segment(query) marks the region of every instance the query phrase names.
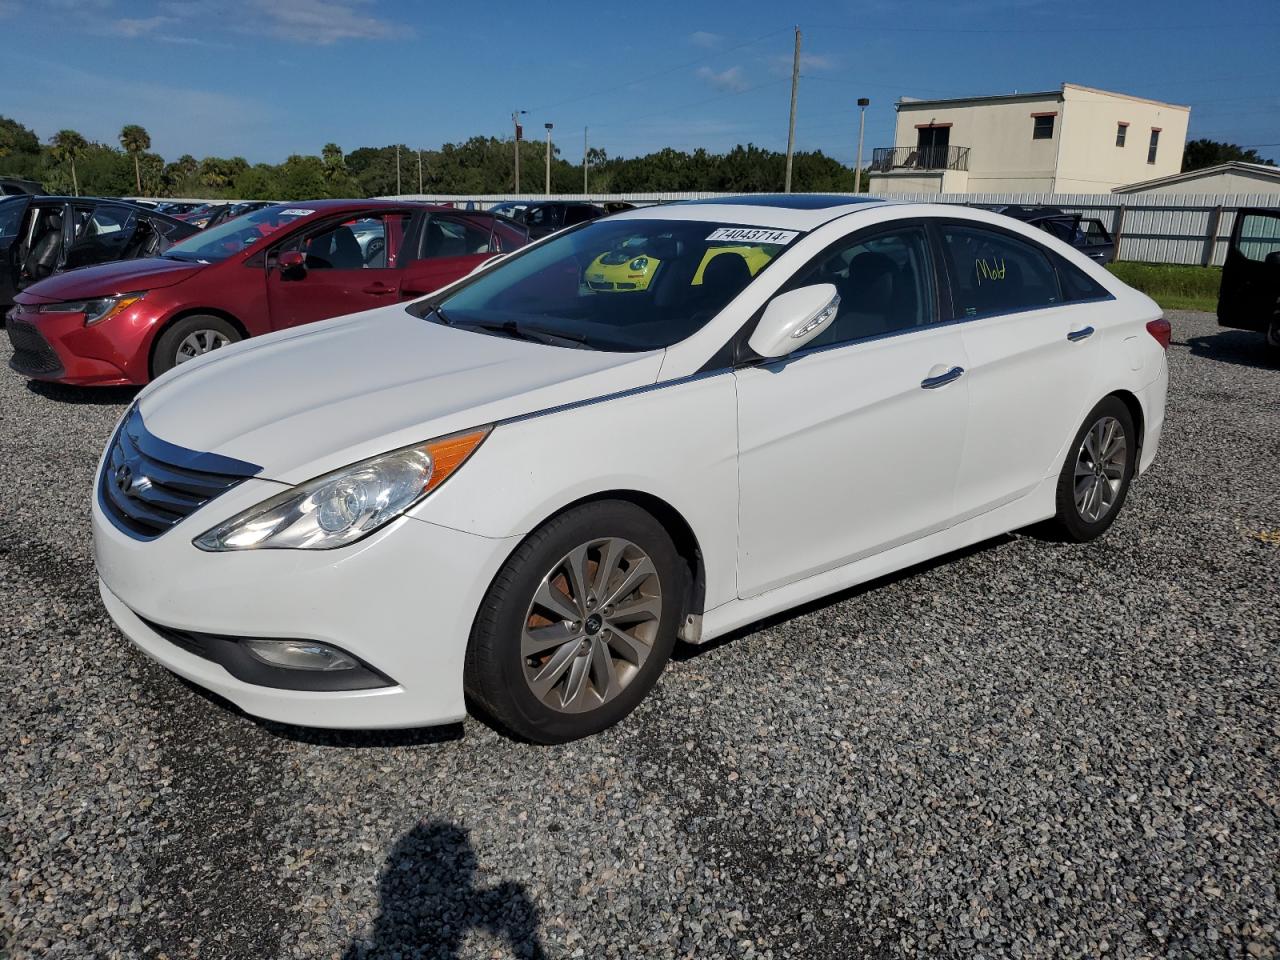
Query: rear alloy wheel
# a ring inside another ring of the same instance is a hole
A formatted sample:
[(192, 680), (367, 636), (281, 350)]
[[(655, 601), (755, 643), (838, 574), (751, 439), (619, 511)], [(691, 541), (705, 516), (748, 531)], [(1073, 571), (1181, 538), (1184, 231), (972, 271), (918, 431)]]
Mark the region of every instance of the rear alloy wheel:
[(1137, 436), (1131, 414), (1123, 402), (1116, 397), (1106, 397), (1087, 417), (1070, 448), (1058, 483), (1056, 524), (1060, 531), (1075, 542), (1085, 542), (1099, 536), (1111, 525), (1123, 504), (1136, 466)]
[(208, 315), (197, 315), (183, 318), (166, 329), (157, 341), (153, 361), (153, 376), (158, 376), (178, 365), (238, 341), (242, 338), (239, 331), (228, 321), (220, 317)]
[(499, 572), (478, 614), (467, 653), (466, 688), (472, 699), (503, 727), (524, 739), (545, 743), (565, 742), (603, 730), (628, 714), (656, 683), (673, 646), (687, 591), (688, 571), (663, 527), (651, 515), (629, 502), (604, 501), (569, 510), (530, 535)]

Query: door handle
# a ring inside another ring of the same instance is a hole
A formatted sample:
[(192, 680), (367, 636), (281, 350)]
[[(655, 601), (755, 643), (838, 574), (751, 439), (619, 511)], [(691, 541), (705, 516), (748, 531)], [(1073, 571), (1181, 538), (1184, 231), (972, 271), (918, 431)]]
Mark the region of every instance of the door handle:
[(964, 374), (964, 368), (957, 366), (953, 366), (944, 373), (936, 376), (928, 377), (921, 381), (921, 387), (924, 389), (936, 389), (954, 381)]
[(374, 295), (383, 295), (395, 293), (396, 288), (379, 282), (365, 286), (362, 290), (363, 293)]
[(1079, 330), (1072, 331), (1067, 334), (1067, 340), (1071, 342), (1077, 342), (1085, 339), (1091, 336), (1095, 331), (1092, 326), (1087, 326)]

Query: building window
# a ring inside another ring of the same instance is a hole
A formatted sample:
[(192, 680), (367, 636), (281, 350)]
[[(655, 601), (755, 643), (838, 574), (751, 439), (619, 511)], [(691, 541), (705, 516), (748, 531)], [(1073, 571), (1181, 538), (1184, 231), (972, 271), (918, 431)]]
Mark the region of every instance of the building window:
[(1125, 122), (1118, 122), (1115, 143), (1116, 147), (1124, 147), (1126, 142), (1127, 128), (1129, 124)]
[(1052, 139), (1054, 130), (1054, 124), (1055, 114), (1048, 114), (1046, 115), (1033, 115), (1033, 140)]
[(1156, 161), (1160, 131), (1161, 132), (1160, 128), (1152, 128), (1150, 137), (1147, 160), (1148, 164), (1154, 164)]

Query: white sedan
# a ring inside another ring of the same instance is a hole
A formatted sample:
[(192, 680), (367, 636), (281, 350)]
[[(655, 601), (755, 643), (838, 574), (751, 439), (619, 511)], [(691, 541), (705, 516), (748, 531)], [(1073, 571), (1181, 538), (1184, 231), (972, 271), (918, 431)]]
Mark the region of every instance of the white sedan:
[(805, 602), (1017, 528), (1049, 519), (1068, 540), (1089, 541), (1115, 521), (1132, 478), (1152, 464), (1164, 419), (1169, 328), (1156, 304), (1051, 236), (995, 214), (958, 207), (804, 195), (736, 198), (648, 207), (562, 231), (427, 298), (255, 338), (176, 368), (141, 392), (103, 453), (92, 512), (103, 602), (123, 631), (153, 659), (258, 717), (308, 726), (389, 728), (459, 721), (469, 701), (520, 738), (555, 743), (597, 732), (629, 714), (657, 681), (677, 639), (697, 644)]

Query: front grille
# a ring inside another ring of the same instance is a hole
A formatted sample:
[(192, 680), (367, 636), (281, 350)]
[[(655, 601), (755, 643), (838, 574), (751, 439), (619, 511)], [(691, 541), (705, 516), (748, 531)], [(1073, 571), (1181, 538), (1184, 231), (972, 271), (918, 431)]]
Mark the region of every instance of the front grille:
[[(136, 538), (147, 540), (156, 538), (207, 503), (259, 471), (258, 467), (244, 462), (175, 446), (157, 438), (148, 431), (139, 412), (135, 408), (121, 425), (113, 439), (99, 479), (99, 499), (105, 514), (118, 528)], [(202, 461), (218, 467), (216, 471), (201, 468)]]
[(44, 376), (60, 376), (63, 372), (61, 361), (50, 345), (32, 324), (18, 318), (16, 310), (10, 313), (6, 326), (9, 338), (14, 352), (10, 360), (10, 367), (23, 375)]

